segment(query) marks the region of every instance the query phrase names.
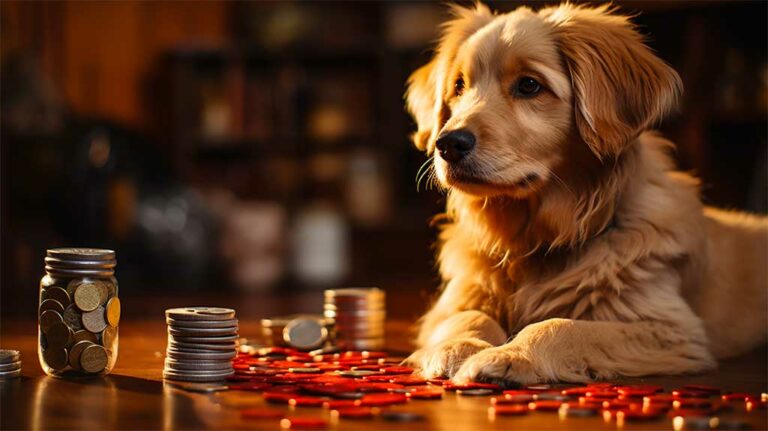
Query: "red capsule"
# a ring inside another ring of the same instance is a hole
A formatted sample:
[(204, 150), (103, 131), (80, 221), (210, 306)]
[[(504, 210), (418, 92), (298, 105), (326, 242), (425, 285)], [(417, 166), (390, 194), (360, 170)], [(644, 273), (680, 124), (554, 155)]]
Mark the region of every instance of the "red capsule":
[(490, 400), (491, 404), (502, 404), (506, 405), (511, 404), (523, 404), (527, 406), (527, 404), (534, 401), (535, 399), (534, 395), (530, 394), (520, 394), (516, 395), (504, 394), (500, 397), (492, 397)]
[(413, 368), (405, 366), (390, 366), (386, 367), (382, 367), (378, 370), (385, 374), (411, 374), (415, 371)]
[(358, 405), (355, 400), (347, 399), (342, 400), (331, 400), (323, 402), (323, 407), (329, 409), (335, 409), (348, 408), (357, 407)]
[(292, 398), (296, 395), (291, 393), (271, 392), (263, 392), (262, 395), (265, 400), (270, 403), (279, 404), (287, 404), (291, 398)]
[[(724, 401), (747, 401), (756, 395), (748, 393), (740, 392), (738, 393), (727, 393), (722, 395), (721, 398)], [(757, 400), (761, 397), (757, 396)]]
[(366, 419), (374, 417), (374, 410), (368, 407), (350, 407), (337, 409), (332, 410), (331, 414), (336, 417), (352, 419)]
[(594, 390), (595, 389), (591, 388), (584, 386), (586, 387), (577, 387), (564, 389), (560, 392), (564, 395), (569, 395), (567, 396), (574, 395), (574, 396), (581, 395), (586, 395), (587, 392)]
[(362, 380), (369, 382), (390, 382), (393, 377), (394, 376), (388, 375), (372, 375), (370, 376), (366, 376), (362, 377)]
[(357, 405), (370, 407), (381, 406), (387, 406), (389, 405), (406, 403), (408, 399), (404, 394), (388, 393), (377, 393), (365, 395), (361, 400), (356, 400)]
[(323, 403), (328, 400), (319, 397), (307, 396), (295, 396), (288, 399), (288, 404), (292, 406), (303, 407), (319, 407), (323, 406)]
[(404, 385), (408, 386), (417, 385), (422, 385), (427, 384), (427, 380), (423, 378), (417, 376), (411, 375), (394, 375), (388, 380), (392, 383)]
[(710, 396), (711, 394), (707, 392), (695, 390), (680, 388), (681, 389), (676, 389), (672, 391), (673, 397), (678, 398), (705, 398)]

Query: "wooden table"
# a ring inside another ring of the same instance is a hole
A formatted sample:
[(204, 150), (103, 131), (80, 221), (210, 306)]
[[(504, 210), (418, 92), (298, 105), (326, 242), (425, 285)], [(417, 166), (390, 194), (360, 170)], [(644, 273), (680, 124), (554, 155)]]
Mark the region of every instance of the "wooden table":
[[(163, 300), (123, 301), (132, 307), (141, 307), (155, 317), (125, 318), (120, 326), (120, 346), (118, 364), (109, 377), (89, 380), (63, 380), (44, 376), (38, 362), (36, 350), (36, 322), (27, 320), (3, 320), (0, 334), (0, 346), (22, 350), (23, 377), (0, 383), (0, 424), (3, 429), (75, 429), (79, 430), (146, 429), (280, 429), (277, 420), (257, 421), (240, 419), (239, 409), (264, 405), (259, 394), (233, 391), (204, 394), (183, 391), (163, 383), (161, 376), (166, 343), (165, 324), (160, 311), (165, 304)], [(616, 430), (616, 423), (605, 423), (601, 417), (559, 420), (557, 414), (535, 412), (523, 417), (505, 417), (490, 421), (487, 415), (488, 397), (463, 397), (447, 392), (442, 401), (413, 401), (406, 405), (392, 407), (396, 410), (417, 412), (427, 416), (427, 421), (416, 423), (391, 423), (380, 421), (341, 420), (333, 429), (341, 430), (378, 429), (409, 430), (423, 429), (451, 431), (509, 429), (532, 430)], [(722, 363), (717, 371), (697, 376), (626, 379), (621, 381), (660, 384), (669, 390), (685, 383), (699, 383), (713, 385), (732, 391), (764, 392), (768, 389), (766, 357), (768, 351), (762, 349), (749, 355)], [(387, 323), (388, 344), (395, 350), (405, 351), (410, 348), (408, 328), (414, 323), (411, 316), (414, 306), (409, 311), (394, 311), (395, 317)], [(737, 410), (722, 416), (747, 419), (754, 429), (768, 429), (768, 419), (764, 410), (747, 416)], [(258, 319), (254, 315), (241, 316), (240, 334), (247, 337), (259, 334)], [(628, 423), (624, 429), (672, 429), (671, 419), (656, 422)], [(296, 416), (328, 416), (323, 409), (306, 408), (290, 411), (289, 407), (271, 406)], [(247, 308), (261, 314), (265, 309), (282, 312), (282, 308), (260, 303)], [(227, 305), (226, 301), (218, 300), (209, 305)], [(296, 304), (296, 300), (286, 299), (290, 303)], [(415, 309), (424, 305), (419, 301)]]

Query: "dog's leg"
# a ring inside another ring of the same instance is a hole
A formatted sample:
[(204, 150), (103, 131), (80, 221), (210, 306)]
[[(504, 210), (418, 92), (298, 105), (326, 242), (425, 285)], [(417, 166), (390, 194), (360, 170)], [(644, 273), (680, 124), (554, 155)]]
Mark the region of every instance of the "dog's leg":
[(507, 335), (497, 322), (483, 312), (473, 310), (457, 312), (449, 315), (440, 315), (446, 317), (443, 321), (435, 322), (435, 314), (426, 316), (432, 323), (425, 324), (421, 331), (422, 347), (411, 355), (406, 362), (419, 369), (422, 375), (429, 378), (441, 376), (452, 376), (466, 359), (472, 355), (484, 349), (503, 344), (507, 339)]
[(453, 380), (460, 383), (474, 380), (514, 382), (523, 384), (546, 381), (586, 382), (595, 379), (604, 379), (620, 375), (635, 376), (655, 374), (675, 374), (701, 371), (714, 367), (716, 363), (709, 352), (705, 334), (700, 321), (692, 315), (672, 322), (652, 321), (628, 322), (592, 321), (561, 319), (551, 319), (526, 326), (511, 342), (501, 346), (484, 350), (469, 358), (456, 373)]

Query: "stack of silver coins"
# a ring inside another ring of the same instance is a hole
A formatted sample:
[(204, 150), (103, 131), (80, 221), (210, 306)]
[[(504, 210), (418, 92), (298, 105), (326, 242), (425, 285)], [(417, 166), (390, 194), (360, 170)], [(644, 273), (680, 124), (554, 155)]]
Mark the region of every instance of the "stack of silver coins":
[(17, 377), (21, 376), (21, 353), (16, 350), (12, 350), (0, 349), (0, 380)]
[(170, 380), (189, 382), (214, 382), (221, 381), (233, 374), (232, 361), (236, 355), (236, 342), (238, 338), (238, 322), (233, 309), (208, 307), (186, 307), (166, 310), (166, 321), (168, 325), (168, 340), (163, 378)]
[(344, 288), (345, 289), (327, 289), (324, 294), (324, 317), (335, 320), (335, 345), (343, 349), (356, 350), (380, 350), (384, 348), (385, 342), (385, 333), (384, 326), (386, 314), (385, 297), (385, 292), (377, 288)]

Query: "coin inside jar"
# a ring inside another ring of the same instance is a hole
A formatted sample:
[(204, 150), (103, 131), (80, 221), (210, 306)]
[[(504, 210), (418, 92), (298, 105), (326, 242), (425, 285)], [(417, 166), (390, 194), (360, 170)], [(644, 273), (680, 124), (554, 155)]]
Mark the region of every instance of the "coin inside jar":
[(106, 350), (101, 346), (93, 344), (84, 349), (80, 355), (80, 365), (83, 370), (90, 373), (97, 373), (103, 370), (107, 366), (108, 360), (108, 356)]
[(96, 334), (90, 332), (86, 330), (79, 330), (74, 333), (73, 339), (74, 339), (73, 343), (77, 343), (83, 341), (88, 341), (94, 343), (98, 342)]
[(43, 353), (43, 357), (47, 365), (51, 368), (55, 370), (60, 370), (66, 367), (68, 363), (68, 351), (64, 348), (47, 348)]
[(113, 327), (117, 327), (118, 326), (121, 314), (121, 305), (120, 301), (118, 297), (113, 297), (107, 302), (106, 309), (106, 319), (109, 325)]
[(78, 342), (70, 349), (68, 357), (68, 362), (71, 367), (77, 370), (81, 369), (80, 362), (80, 358), (82, 353), (84, 349), (94, 344), (88, 341), (87, 341)]
[(44, 297), (47, 299), (52, 299), (60, 303), (63, 307), (67, 307), (71, 303), (71, 299), (69, 295), (66, 290), (59, 287), (50, 287), (44, 291)]
[(45, 299), (40, 303), (39, 310), (40, 315), (47, 310), (52, 310), (57, 312), (62, 315), (64, 311), (64, 306), (59, 302), (53, 299)]
[(63, 319), (66, 324), (75, 331), (78, 331), (84, 328), (83, 327), (81, 318), (81, 314), (73, 303), (64, 310)]
[(46, 333), (49, 347), (54, 349), (67, 347), (70, 343), (72, 338), (72, 332), (68, 326), (63, 322), (57, 322), (50, 327)]
[(107, 295), (105, 291), (103, 294), (100, 287), (103, 284), (94, 280), (87, 281), (83, 280), (77, 287), (74, 292), (74, 301), (78, 308), (84, 312), (89, 312), (95, 310), (101, 304), (103, 295)]
[(117, 338), (118, 332), (117, 328), (111, 326), (107, 326), (101, 334), (102, 344), (106, 349), (112, 349), (115, 342)]
[(83, 327), (89, 331), (95, 333), (100, 333), (108, 326), (105, 317), (105, 308), (102, 306), (98, 306), (97, 308), (89, 312), (83, 313), (82, 318)]
[(62, 316), (54, 310), (46, 310), (40, 315), (39, 324), (40, 328), (44, 333), (48, 331), (50, 327), (59, 322), (63, 322)]

